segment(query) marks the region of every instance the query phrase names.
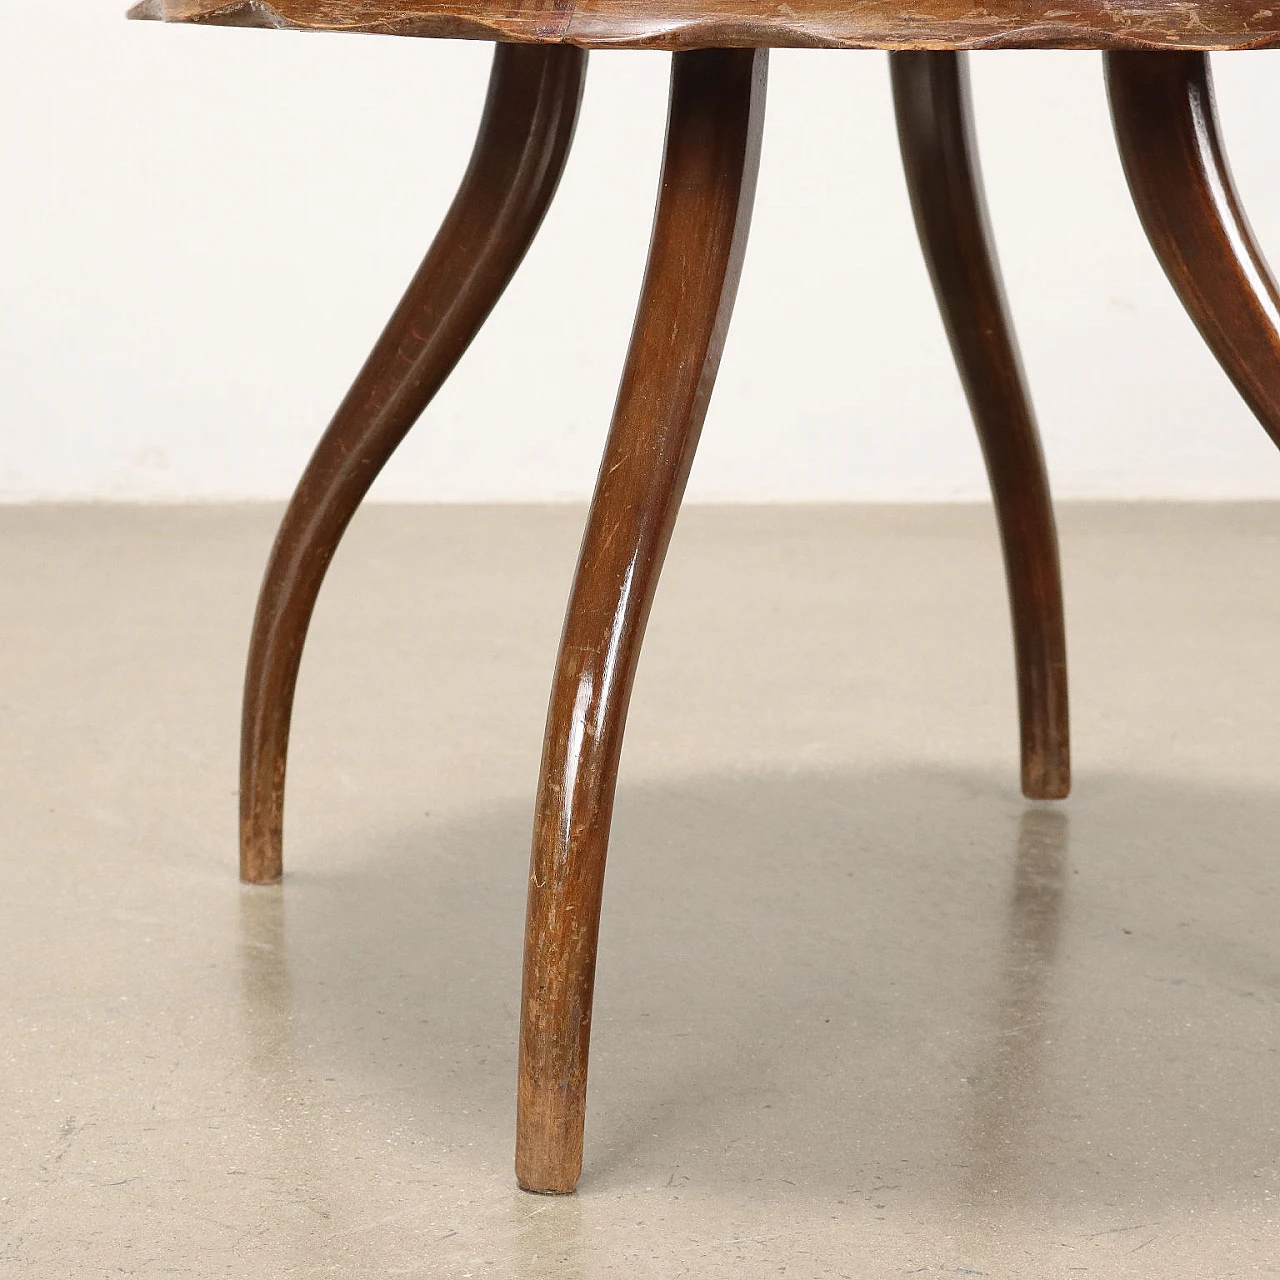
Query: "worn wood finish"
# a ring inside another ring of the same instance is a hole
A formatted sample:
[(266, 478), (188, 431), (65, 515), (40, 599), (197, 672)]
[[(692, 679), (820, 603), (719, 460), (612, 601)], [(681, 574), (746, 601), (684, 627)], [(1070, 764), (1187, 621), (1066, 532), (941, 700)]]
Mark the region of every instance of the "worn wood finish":
[(1040, 441), (1008, 313), (988, 221), (973, 125), (965, 54), (951, 52), (904, 52), (889, 55), (900, 141), (915, 220), (944, 321), (982, 445), (997, 512), (1013, 618), (1021, 732), (1022, 788), (1028, 798), (1057, 799), (1069, 794), (1070, 776), (1065, 630), (1056, 527)]
[(668, 130), (658, 206), (638, 312), (568, 608), (550, 704), (535, 817), (528, 906), (518, 1102), (517, 1173), (521, 1186), (537, 1192), (568, 1193), (580, 1174), (595, 959), (606, 853), (623, 732), (644, 630), (714, 382), (737, 288), (754, 197), (764, 111), (766, 51), (713, 50), (676, 54), (673, 61)]
[(1207, 56), (1195, 53), (1165, 54), (1110, 54), (1106, 60), (1107, 83), (1116, 135), (1129, 186), (1148, 237), (1172, 285), (1210, 348), (1273, 440), (1280, 446), (1280, 292), (1242, 209), (1220, 139)]
[(144, 0), (132, 10), (132, 17), (232, 25), (573, 44), (588, 47), (649, 47), (675, 50), (703, 47), (829, 47), (898, 49), (1027, 48), (1158, 48), (1203, 49), (1254, 48), (1280, 44), (1280, 6), (1271, 9), (1252, 0), (1092, 0), (1064, 4), (1061, 0), (1006, 0), (982, 7), (967, 0), (857, 0), (792, 0), (787, 4), (740, 0), (456, 0), (198, 0)]
[(473, 156), (457, 195), (419, 271), (316, 450), (287, 510), (268, 564), (252, 634), (243, 707), (241, 770), (241, 875), (248, 883), (273, 883), (281, 879), (283, 797), (293, 696), (308, 626), (323, 579), (345, 529), (376, 476), (462, 356), (519, 265), (549, 206), (570, 148), (584, 80), (586, 54), (570, 47), (497, 46), (487, 100)]

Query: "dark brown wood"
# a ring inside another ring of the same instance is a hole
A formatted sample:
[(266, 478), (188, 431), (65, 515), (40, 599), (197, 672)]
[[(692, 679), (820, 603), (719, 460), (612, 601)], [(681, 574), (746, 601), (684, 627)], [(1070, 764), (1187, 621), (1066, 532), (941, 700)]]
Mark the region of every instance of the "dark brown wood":
[(1280, 446), (1280, 292), (1243, 212), (1220, 138), (1207, 56), (1196, 53), (1160, 54), (1109, 54), (1106, 60), (1107, 82), (1116, 136), (1129, 187), (1149, 241), (1174, 288), (1209, 347), (1272, 439)]
[(132, 17), (232, 25), (571, 44), (587, 47), (648, 47), (674, 50), (707, 47), (831, 47), (905, 49), (1024, 48), (1157, 48), (1202, 49), (1257, 48), (1280, 44), (1280, 7), (1264, 7), (1251, 0), (1086, 0), (1067, 6), (1056, 0), (1008, 0), (977, 6), (966, 0), (918, 0), (906, 5), (890, 0), (793, 0), (785, 4), (740, 0), (307, 0), (144, 0), (132, 11)]
[(766, 51), (708, 50), (674, 55), (665, 157), (649, 259), (627, 362), (579, 559), (553, 685), (536, 808), (528, 904), (518, 1100), (517, 1176), (524, 1189), (547, 1193), (570, 1193), (580, 1174), (595, 961), (606, 854), (624, 726), (644, 630), (711, 393), (731, 314), (748, 233), (760, 152), (767, 64)]
[(1070, 771), (1065, 629), (1056, 527), (1040, 441), (1003, 290), (988, 219), (972, 119), (966, 55), (952, 52), (906, 52), (890, 54), (891, 74), (902, 154), (917, 228), (944, 321), (981, 442), (994, 497), (1005, 562), (1014, 631), (1021, 738), (1022, 789), (1029, 798), (1058, 800), (1070, 792)]
[(473, 156), (458, 193), (422, 265), (308, 465), (286, 513), (270, 558), (254, 622), (244, 696), (241, 766), (241, 876), (247, 883), (275, 883), (282, 876), (282, 823), (286, 762), (294, 691), (308, 626), (322, 582), (344, 531), (374, 479), (462, 356), (524, 257), (554, 194), (570, 147), (583, 86), (586, 55), (574, 48), (498, 45), (486, 104)]

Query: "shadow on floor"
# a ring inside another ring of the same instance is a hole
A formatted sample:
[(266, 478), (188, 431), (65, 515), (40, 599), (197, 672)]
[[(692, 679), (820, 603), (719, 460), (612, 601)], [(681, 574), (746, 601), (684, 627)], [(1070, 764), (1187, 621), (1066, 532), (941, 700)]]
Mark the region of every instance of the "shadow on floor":
[[(788, 773), (699, 777), (622, 789), (615, 822), (598, 982), (585, 1195), (642, 1183), (876, 1201), (889, 1197), (1019, 1217), (1114, 1206), (1151, 1214), (1206, 1201), (1236, 1205), (1276, 1194), (1280, 1082), (1280, 878), (1273, 847), (1280, 796), (1212, 790), (1154, 777), (1086, 777), (1065, 806), (1029, 806), (993, 777), (922, 767), (859, 773)], [(246, 1026), (255, 1075), (287, 1074), (293, 1089), (309, 1062), (403, 1096), (418, 1125), (440, 1142), (482, 1141), (497, 1162), (508, 1160), (530, 804), (520, 802), (447, 825), (432, 820), (371, 836), (359, 875), (326, 873), (324, 849), (295, 849), (285, 892), (244, 890), (241, 947)]]

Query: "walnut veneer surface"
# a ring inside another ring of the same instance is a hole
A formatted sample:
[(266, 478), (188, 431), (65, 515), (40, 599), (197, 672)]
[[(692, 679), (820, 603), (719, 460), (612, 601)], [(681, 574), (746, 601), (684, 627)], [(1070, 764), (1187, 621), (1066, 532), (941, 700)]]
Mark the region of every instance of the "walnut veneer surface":
[(781, 0), (437, 0), (143, 0), (130, 13), (135, 18), (277, 28), (572, 44), (584, 47), (837, 47), (903, 49), (1026, 48), (1179, 49), (1202, 50), (1280, 46), (1280, 13), (1253, 0), (1089, 0), (998, 0), (986, 7), (968, 0), (844, 0)]

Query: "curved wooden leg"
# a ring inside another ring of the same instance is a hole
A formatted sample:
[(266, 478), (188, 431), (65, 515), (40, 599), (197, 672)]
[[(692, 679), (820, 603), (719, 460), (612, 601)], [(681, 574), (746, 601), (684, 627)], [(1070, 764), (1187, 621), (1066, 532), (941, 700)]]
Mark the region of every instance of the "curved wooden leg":
[(498, 45), (477, 143), (461, 187), (419, 271), (311, 459), (285, 515), (268, 564), (253, 629), (244, 696), (241, 754), (241, 877), (248, 882), (268, 885), (281, 879), (283, 797), (292, 704), (306, 632), (323, 579), (345, 529), (377, 475), (462, 356), (519, 265), (549, 206), (569, 152), (584, 80), (586, 55), (575, 48)]
[(594, 970), (606, 851), (625, 719), (643, 633), (713, 385), (731, 313), (747, 237), (759, 158), (767, 61), (765, 50), (701, 50), (674, 54), (666, 151), (649, 260), (626, 366), (579, 559), (553, 685), (536, 809), (529, 893), (521, 1034), (516, 1168), (520, 1185), (531, 1192), (569, 1193), (580, 1176)]
[(1064, 798), (1071, 789), (1065, 632), (1057, 537), (1048, 481), (1039, 437), (1004, 296), (986, 210), (974, 134), (965, 55), (952, 52), (903, 52), (890, 54), (891, 75), (902, 154), (917, 228), (945, 325), (983, 449), (1000, 529), (1013, 622), (1020, 716), (1022, 790), (1030, 799)]
[(1207, 54), (1197, 52), (1114, 52), (1105, 55), (1107, 84), (1118, 147), (1132, 196), (1149, 240), (1174, 289), (1215, 356), (1272, 439), (1280, 446), (1280, 293), (1239, 202), (1219, 134)]

